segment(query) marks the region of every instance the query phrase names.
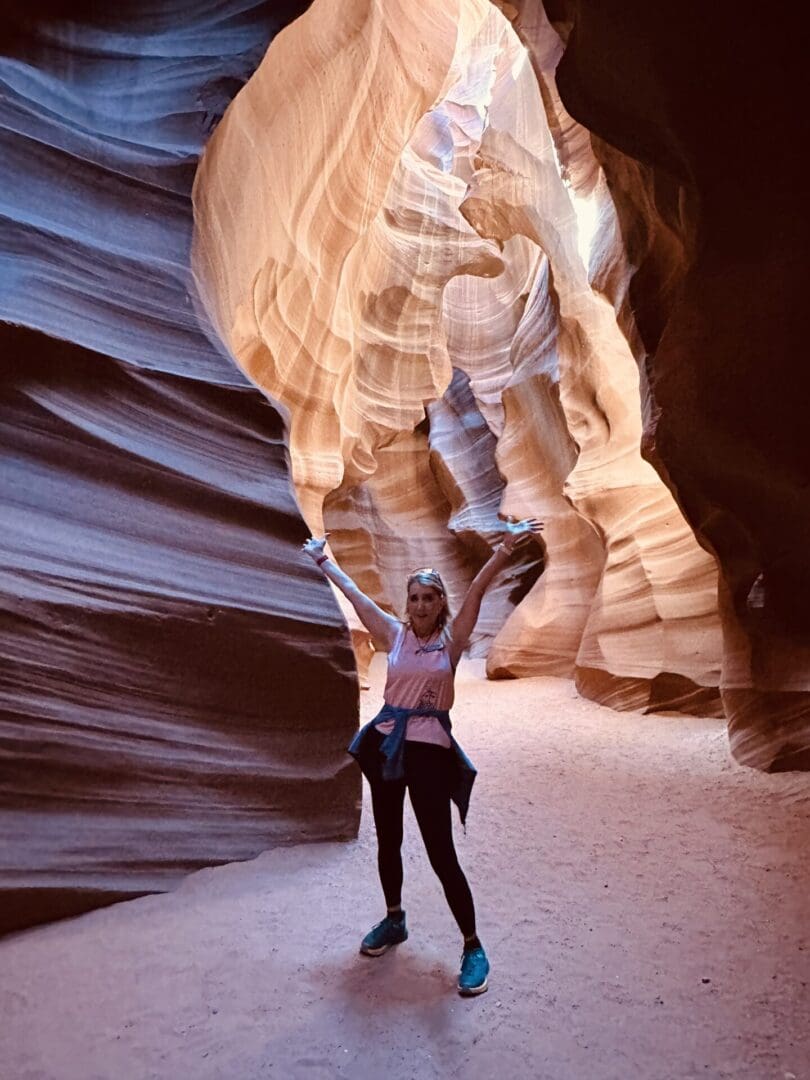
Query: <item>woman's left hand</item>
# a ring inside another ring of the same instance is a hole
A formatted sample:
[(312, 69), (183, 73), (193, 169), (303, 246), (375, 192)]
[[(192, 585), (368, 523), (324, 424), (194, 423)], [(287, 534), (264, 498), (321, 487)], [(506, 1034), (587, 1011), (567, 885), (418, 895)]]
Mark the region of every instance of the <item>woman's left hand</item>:
[(500, 545), (507, 553), (511, 554), (515, 547), (533, 535), (538, 535), (544, 529), (544, 523), (535, 518), (527, 518), (517, 522), (509, 520), (503, 522), (504, 535)]

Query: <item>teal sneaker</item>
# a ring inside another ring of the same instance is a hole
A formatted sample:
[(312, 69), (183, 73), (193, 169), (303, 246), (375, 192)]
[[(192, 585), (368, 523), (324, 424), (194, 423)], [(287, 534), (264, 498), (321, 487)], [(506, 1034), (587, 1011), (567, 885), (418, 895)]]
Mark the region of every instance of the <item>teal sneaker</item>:
[(485, 992), (488, 987), (488, 977), (490, 966), (484, 950), (481, 946), (464, 950), (461, 959), (461, 969), (458, 982), (458, 991), (463, 996), (474, 996)]
[(404, 910), (400, 916), (387, 916), (380, 922), (374, 926), (364, 938), (360, 946), (360, 952), (366, 955), (373, 956), (381, 955), (391, 947), (407, 940), (408, 936)]

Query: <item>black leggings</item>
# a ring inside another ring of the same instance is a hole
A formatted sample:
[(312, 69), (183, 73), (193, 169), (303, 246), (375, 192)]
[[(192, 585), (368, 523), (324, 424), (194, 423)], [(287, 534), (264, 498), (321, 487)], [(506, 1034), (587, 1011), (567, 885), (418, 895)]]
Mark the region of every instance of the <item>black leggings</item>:
[[(459, 863), (453, 843), (450, 794), (453, 771), (452, 751), (437, 745), (406, 740), (404, 750), (404, 779), (391, 781), (383, 780), (378, 767), (370, 781), (374, 817), (378, 843), (378, 869), (387, 907), (394, 908), (400, 905), (403, 876), (401, 852), (405, 790), (409, 791), (411, 803), (430, 862), (442, 885), (450, 908), (465, 939), (476, 933), (474, 903), (468, 883)], [(382, 743), (384, 736), (374, 730), (368, 736)]]

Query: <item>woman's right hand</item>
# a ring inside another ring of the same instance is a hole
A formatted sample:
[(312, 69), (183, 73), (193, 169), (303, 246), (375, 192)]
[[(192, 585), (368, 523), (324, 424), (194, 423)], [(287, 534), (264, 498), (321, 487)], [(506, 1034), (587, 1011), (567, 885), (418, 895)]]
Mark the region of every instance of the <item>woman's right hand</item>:
[(302, 550), (311, 557), (316, 562), (321, 556), (325, 554), (325, 549), (329, 535), (327, 532), (324, 537), (319, 539), (312, 537), (308, 538), (302, 545)]

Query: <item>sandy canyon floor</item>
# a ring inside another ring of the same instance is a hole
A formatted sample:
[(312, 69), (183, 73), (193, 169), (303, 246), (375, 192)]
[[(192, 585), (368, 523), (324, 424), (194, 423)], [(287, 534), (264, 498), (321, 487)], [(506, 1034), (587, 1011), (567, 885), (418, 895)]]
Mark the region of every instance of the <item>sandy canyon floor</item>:
[[(411, 939), (377, 960), (358, 955), (359, 937), (382, 915), (367, 790), (359, 840), (269, 851), (251, 862), (200, 871), (172, 894), (147, 897), (0, 941), (0, 1075), (3, 1080), (252, 1080), (256, 1078), (495, 1078), (502, 1080), (685, 1080), (691, 1078), (806, 1080), (810, 1075), (810, 777), (795, 774), (766, 776), (732, 763), (721, 721), (615, 713), (579, 698), (570, 682), (556, 678), (489, 683), (476, 662), (461, 665), (454, 713), (456, 733), (479, 769), (466, 836), (458, 829), (457, 844), (479, 908), (480, 933), (494, 963), (488, 994), (466, 1001), (454, 992), (459, 952), (457, 933), (420, 843), (410, 808), (406, 809), (405, 892)], [(370, 718), (380, 701), (385, 658), (376, 657), (362, 712)]]

